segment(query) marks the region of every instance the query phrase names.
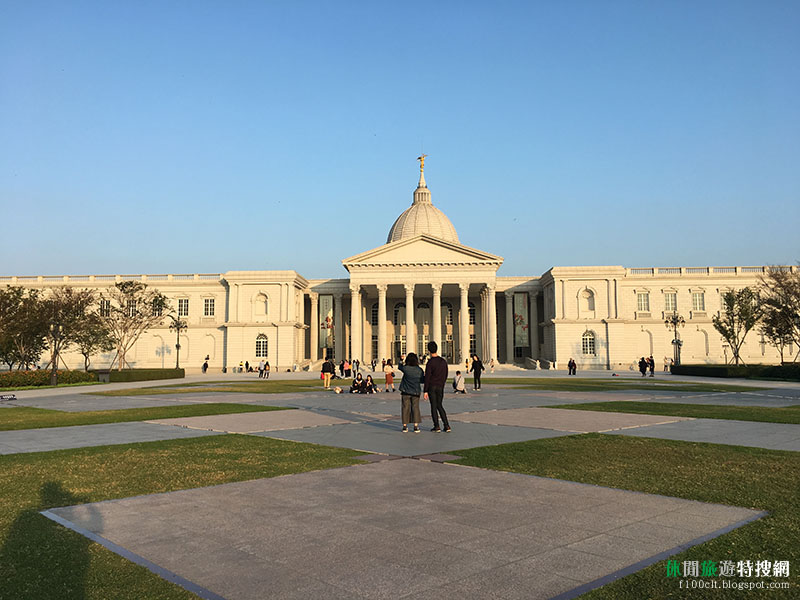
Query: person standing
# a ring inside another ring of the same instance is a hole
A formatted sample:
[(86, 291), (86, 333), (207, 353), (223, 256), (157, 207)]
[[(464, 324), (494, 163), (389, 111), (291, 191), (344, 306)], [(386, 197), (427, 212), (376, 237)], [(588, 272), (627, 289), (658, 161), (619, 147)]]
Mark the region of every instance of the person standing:
[(495, 360), (493, 357), (490, 361), (489, 366), (490, 364), (490, 373), (494, 374), (495, 364)]
[(258, 376), (259, 378), (263, 378), (264, 376), (265, 362), (262, 358), (258, 365)]
[(647, 360), (643, 357), (641, 357), (638, 364), (639, 370), (643, 378), (644, 377), (645, 377), (647, 373), (648, 368), (648, 364)]
[(265, 361), (264, 372), (264, 377), (265, 379), (269, 379), (270, 371), (270, 366), (269, 361)]
[(470, 372), (473, 372), (474, 381), (473, 382), (473, 390), (481, 390), (481, 373), (485, 368), (482, 363), (478, 355), (474, 355), (472, 364), (470, 368)]
[(202, 373), (205, 374), (207, 373), (208, 367), (208, 360), (205, 360), (202, 366)]
[(371, 368), (373, 373), (375, 372), (376, 368), (377, 362), (375, 358), (373, 358), (371, 362)]
[(389, 393), (389, 386), (391, 386), (391, 391), (394, 392), (395, 391), (394, 382), (393, 384), (394, 376), (394, 370), (392, 360), (388, 359), (385, 364), (383, 369), (385, 374), (385, 392)]
[(654, 377), (655, 367), (655, 362), (653, 356), (651, 355), (648, 360), (649, 364), (650, 377)]
[(669, 372), (670, 370), (670, 358), (666, 356), (665, 355), (663, 364), (664, 366), (664, 372)]
[(324, 389), (330, 389), (330, 383), (334, 370), (334, 364), (328, 359), (323, 362), (321, 371), (322, 375)]
[(424, 372), (419, 366), (419, 361), (416, 353), (409, 353), (404, 362), (398, 365), (399, 370), (404, 374), (399, 387), (401, 395), (401, 407), (402, 429), (403, 433), (408, 432), (408, 424), (413, 422), (414, 428), (414, 433), (420, 433), (419, 423), (421, 422), (421, 418), (419, 406), (420, 390), (424, 380)]
[(350, 378), (352, 374), (351, 369), (351, 363), (348, 359), (344, 359), (344, 377), (349, 378)]
[(431, 407), (432, 418), (434, 425), (431, 431), (436, 432), (440, 432), (439, 420), (440, 416), (446, 433), (451, 431), (443, 403), (443, 399), (444, 389), (448, 375), (448, 366), (446, 361), (437, 354), (438, 350), (438, 345), (434, 340), (428, 343), (427, 348), (430, 354), (430, 358), (427, 362), (424, 377), (424, 399), (430, 401)]

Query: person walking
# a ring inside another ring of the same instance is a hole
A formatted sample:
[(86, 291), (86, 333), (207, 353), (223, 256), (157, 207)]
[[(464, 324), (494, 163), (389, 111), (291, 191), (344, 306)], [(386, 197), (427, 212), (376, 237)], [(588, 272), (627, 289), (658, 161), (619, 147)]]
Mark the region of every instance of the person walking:
[(202, 373), (205, 374), (206, 374), (209, 366), (208, 364), (208, 360), (205, 360), (202, 366)]
[(344, 377), (349, 378), (352, 376), (351, 367), (351, 363), (348, 359), (344, 359)]
[(576, 375), (577, 365), (573, 358), (570, 358), (568, 362), (568, 375)]
[(655, 362), (653, 356), (651, 355), (648, 359), (649, 365), (650, 377), (654, 377), (655, 367)]
[(413, 433), (420, 433), (419, 423), (421, 422), (421, 418), (419, 406), (419, 400), (422, 386), (424, 379), (424, 371), (420, 368), (418, 358), (415, 353), (409, 353), (404, 362), (397, 366), (403, 375), (399, 388), (401, 396), (401, 405), (402, 433), (408, 432), (408, 424), (412, 422), (414, 426)]
[(647, 373), (648, 368), (648, 364), (646, 359), (643, 357), (641, 357), (638, 363), (639, 370), (643, 378), (644, 377), (645, 377)]
[(474, 380), (473, 381), (473, 390), (481, 390), (481, 373), (485, 368), (478, 355), (474, 355), (472, 364), (469, 371), (473, 373)]
[(375, 358), (373, 358), (371, 362), (371, 368), (373, 373), (375, 372), (376, 368), (377, 362)]
[(324, 389), (330, 389), (330, 384), (331, 378), (334, 372), (334, 366), (330, 359), (326, 359), (322, 364), (321, 372), (323, 381), (323, 385)]
[(431, 431), (436, 432), (440, 432), (439, 420), (440, 416), (446, 433), (451, 431), (443, 403), (444, 387), (446, 383), (448, 375), (448, 366), (446, 361), (437, 354), (438, 350), (438, 345), (434, 340), (428, 343), (427, 348), (430, 354), (430, 358), (427, 362), (424, 377), (424, 399), (430, 401), (432, 418), (434, 426)]
[(394, 370), (391, 359), (387, 359), (383, 369), (385, 374), (385, 392), (389, 393), (389, 386), (391, 386), (391, 391), (394, 392), (395, 391), (394, 382)]
[(495, 361), (493, 357), (490, 361), (489, 365), (490, 367), (490, 373), (494, 374), (495, 365)]

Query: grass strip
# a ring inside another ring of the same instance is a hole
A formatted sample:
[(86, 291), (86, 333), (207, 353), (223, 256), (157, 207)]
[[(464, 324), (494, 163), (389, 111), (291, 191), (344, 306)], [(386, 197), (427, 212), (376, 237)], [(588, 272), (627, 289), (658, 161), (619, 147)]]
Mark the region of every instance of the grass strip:
[[(596, 434), (579, 435), (457, 451), (463, 458), (455, 462), (479, 467), (568, 480), (708, 502), (725, 504), (771, 511), (770, 515), (717, 538), (694, 547), (670, 558), (682, 562), (686, 560), (733, 560), (789, 560), (792, 589), (788, 590), (733, 590), (691, 589), (691, 599), (748, 598), (783, 598), (798, 597), (798, 579), (796, 566), (800, 561), (800, 453), (731, 446)], [(639, 600), (643, 598), (688, 598), (686, 589), (679, 589), (678, 579), (666, 577), (666, 562), (662, 561), (591, 592), (580, 598), (618, 600)]]
[(704, 392), (743, 392), (770, 389), (767, 387), (754, 387), (726, 384), (691, 382), (645, 378), (622, 379), (618, 378), (613, 379), (555, 378), (546, 377), (538, 378), (505, 378), (483, 377), (481, 383), (488, 384), (511, 385), (524, 389), (556, 391), (620, 391), (631, 390), (664, 391), (670, 392), (677, 391)]
[(568, 405), (554, 405), (546, 408), (560, 408), (572, 410), (581, 410), (643, 414), (654, 415), (676, 416), (762, 422), (794, 424), (800, 424), (800, 405), (789, 407), (777, 407), (704, 405), (681, 403), (670, 403), (623, 401), (611, 401)]
[(41, 600), (140, 600), (146, 598), (165, 600), (187, 600), (196, 596), (40, 515), (39, 511), (56, 507), (268, 477), (350, 465), (360, 462), (352, 459), (357, 451), (244, 435), (222, 435), (210, 437), (0, 456), (0, 600), (36, 599)]
[(220, 403), (209, 403), (207, 404), (190, 404), (173, 406), (136, 408), (97, 411), (69, 412), (30, 407), (12, 407), (3, 409), (0, 413), (0, 431), (61, 427), (151, 420), (159, 419), (215, 415), (280, 410), (288, 409), (283, 407), (261, 406), (246, 404)]
[(102, 384), (97, 381), (87, 381), (85, 382), (81, 382), (64, 384), (60, 384), (56, 386), (49, 385), (35, 386), (4, 387), (0, 388), (0, 393), (3, 393), (13, 391), (34, 390), (38, 390), (75, 387), (81, 387), (98, 385)]
[[(311, 380), (286, 381), (281, 380), (277, 381), (259, 381), (235, 383), (226, 382), (222, 383), (183, 384), (114, 390), (87, 393), (91, 395), (110, 396), (144, 396), (191, 393), (222, 393), (226, 392), (267, 394), (318, 391), (322, 390), (322, 383)], [(349, 387), (350, 381), (345, 384)], [(339, 382), (340, 386), (345, 385)]]

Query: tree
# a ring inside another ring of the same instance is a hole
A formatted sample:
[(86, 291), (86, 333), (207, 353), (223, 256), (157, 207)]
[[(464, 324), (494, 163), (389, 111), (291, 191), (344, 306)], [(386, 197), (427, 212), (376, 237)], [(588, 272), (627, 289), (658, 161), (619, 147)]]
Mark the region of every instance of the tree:
[(730, 345), (734, 361), (737, 366), (740, 361), (740, 351), (747, 335), (756, 325), (760, 319), (762, 312), (759, 294), (749, 287), (736, 291), (727, 291), (722, 294), (722, 307), (721, 314), (712, 318), (713, 326)]
[(82, 328), (77, 333), (74, 340), (75, 345), (84, 358), (85, 364), (85, 371), (89, 371), (90, 359), (92, 355), (113, 350), (115, 346), (104, 323), (96, 313), (92, 313), (87, 316)]
[(169, 309), (168, 299), (157, 290), (149, 288), (143, 283), (132, 281), (122, 281), (101, 295), (101, 302), (105, 303), (98, 314), (116, 349), (116, 355), (112, 363), (116, 362), (119, 371), (127, 365), (126, 354), (148, 329), (160, 323), (165, 310)]
[(778, 267), (773, 267), (761, 278), (761, 294), (763, 298), (764, 316), (762, 331), (763, 335), (780, 351), (782, 361), (785, 348), (793, 343), (798, 350), (792, 359), (794, 363), (800, 354), (800, 272)]
[(38, 290), (29, 290), (19, 287), (8, 286), (0, 292), (0, 348), (4, 352), (3, 360), (8, 364), (18, 364), (19, 368), (27, 368), (38, 361), (46, 346), (47, 324), (43, 309), (43, 303)]
[(93, 313), (97, 297), (95, 292), (87, 289), (79, 290), (66, 286), (53, 289), (51, 296), (42, 301), (42, 310), (47, 323), (47, 340), (51, 355), (50, 366), (56, 371), (58, 359), (65, 350), (76, 343), (78, 337), (89, 324), (88, 320)]

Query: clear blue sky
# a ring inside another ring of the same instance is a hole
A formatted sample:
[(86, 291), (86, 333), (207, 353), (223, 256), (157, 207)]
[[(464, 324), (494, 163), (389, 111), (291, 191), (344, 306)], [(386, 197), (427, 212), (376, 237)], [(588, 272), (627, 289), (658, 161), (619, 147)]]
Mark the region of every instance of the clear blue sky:
[(0, 22), (0, 273), (11, 274), (210, 272), (245, 269), (295, 269), (307, 277), (345, 277), (340, 260), (384, 243), (393, 220), (411, 203), (421, 149), (429, 155), (425, 173), (435, 204), (449, 216), (464, 244), (506, 257), (502, 275), (538, 275), (551, 266), (617, 264), (628, 266), (726, 265), (796, 263), (800, 250), (800, 1), (562, 1), (246, 2), (150, 1), (108, 2), (4, 0)]

